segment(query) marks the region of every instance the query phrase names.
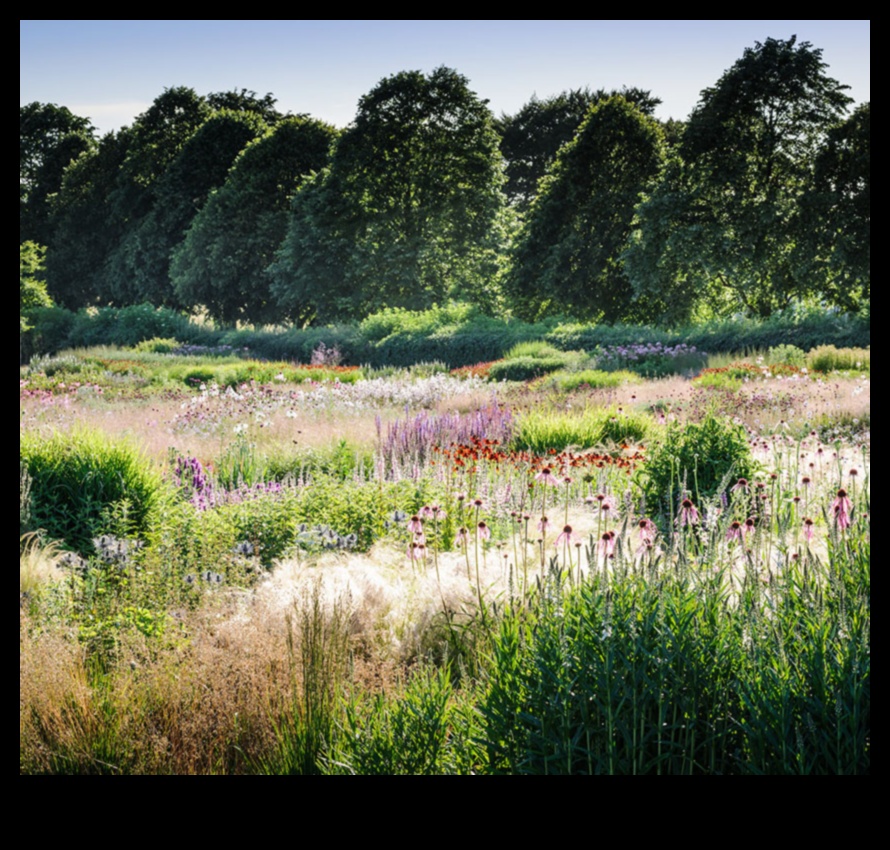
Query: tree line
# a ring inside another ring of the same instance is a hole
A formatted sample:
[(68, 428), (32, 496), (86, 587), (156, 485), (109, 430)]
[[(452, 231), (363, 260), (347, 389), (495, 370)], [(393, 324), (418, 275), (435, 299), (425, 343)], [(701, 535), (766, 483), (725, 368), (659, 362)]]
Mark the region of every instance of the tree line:
[(659, 101), (649, 90), (573, 90), (542, 100), (533, 98), (514, 115), (495, 116), (455, 69), (403, 72), (382, 80), (359, 101), (355, 120), (342, 131), (307, 115), (282, 114), (272, 96), (243, 90), (202, 95), (187, 87), (166, 89), (131, 126), (98, 138), (89, 120), (53, 104), (31, 103), (20, 110), (20, 242), (32, 284), (39, 261), (50, 297), (66, 308), (144, 303), (206, 313), (222, 322), (318, 324), (357, 319), (385, 307), (423, 309), (455, 299), (532, 321), (556, 314), (592, 321), (681, 322), (704, 314), (767, 316), (794, 303), (816, 301), (855, 311), (870, 296), (870, 104), (852, 110), (845, 86), (828, 76), (819, 50), (794, 38), (756, 43), (702, 95), (687, 120), (660, 122), (652, 116)]

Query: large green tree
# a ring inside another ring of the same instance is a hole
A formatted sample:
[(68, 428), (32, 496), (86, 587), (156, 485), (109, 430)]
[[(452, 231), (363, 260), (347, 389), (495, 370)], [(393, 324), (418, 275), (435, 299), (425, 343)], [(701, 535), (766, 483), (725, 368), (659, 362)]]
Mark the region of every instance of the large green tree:
[(57, 105), (34, 102), (20, 108), (20, 242), (32, 240), (42, 243), (47, 241), (51, 197), (60, 190), (65, 168), (82, 153), (95, 148), (94, 129), (89, 119), (75, 115), (66, 108)]
[(870, 297), (870, 102), (859, 106), (848, 119), (830, 130), (816, 160), (812, 189), (803, 198), (803, 235), (795, 258), (799, 263), (800, 275), (813, 280), (816, 290), (830, 302), (848, 309), (858, 307), (861, 299)]
[(663, 158), (663, 134), (657, 122), (621, 96), (614, 96), (594, 105), (571, 141), (561, 149), (551, 173), (544, 179), (518, 239), (511, 269), (504, 284), (516, 314), (529, 319), (561, 314), (608, 321), (642, 317), (646, 304), (635, 303), (633, 289), (619, 261), (630, 231), (635, 206), (648, 183), (658, 174)]
[(283, 119), (270, 133), (249, 144), (235, 161), (224, 184), (212, 194), (192, 222), (183, 241), (173, 252), (170, 271), (177, 298), (186, 306), (204, 305), (212, 317), (227, 322), (242, 320), (257, 323), (276, 322), (280, 317), (280, 308), (270, 297), (266, 270), (285, 234), (290, 200), (308, 174), (325, 166), (337, 130), (324, 122), (298, 117)]
[(85, 152), (66, 169), (61, 189), (54, 199), (46, 262), (48, 290), (55, 301), (69, 310), (107, 303), (110, 297), (105, 288), (105, 263), (123, 236), (126, 221), (112, 212), (110, 200), (116, 189), (119, 175), (132, 141), (132, 133), (127, 127), (116, 133), (109, 133), (101, 139), (96, 149)]
[(750, 48), (711, 88), (705, 89), (687, 124), (680, 147), (681, 161), (669, 170), (663, 183), (640, 209), (636, 255), (627, 259), (637, 290), (676, 302), (684, 293), (697, 292), (721, 300), (715, 293), (726, 293), (732, 306), (763, 317), (808, 292), (795, 267), (794, 250), (803, 233), (800, 200), (811, 184), (815, 160), (829, 128), (839, 122), (851, 101), (841, 84), (827, 75), (820, 51), (792, 36), (789, 40), (769, 39)]
[(117, 302), (126, 303), (150, 302), (156, 306), (181, 306), (175, 294), (169, 275), (170, 256), (174, 248), (181, 242), (190, 223), (204, 205), (211, 191), (223, 185), (234, 160), (247, 144), (265, 132), (267, 125), (259, 114), (249, 111), (233, 111), (226, 109), (212, 114), (185, 143), (178, 154), (153, 187), (154, 202), (149, 212), (130, 229), (116, 252), (114, 287)]
[(513, 116), (502, 115), (495, 124), (501, 136), (500, 148), (506, 163), (506, 177), (505, 192), (509, 200), (522, 212), (526, 212), (537, 193), (540, 180), (550, 171), (561, 147), (572, 139), (593, 105), (608, 98), (619, 94), (640, 108), (644, 114), (651, 115), (661, 102), (648, 91), (636, 88), (625, 88), (618, 92), (583, 88), (564, 92), (542, 100), (534, 97)]
[(136, 234), (145, 218), (155, 207), (159, 182), (187, 142), (210, 115), (210, 109), (203, 98), (189, 87), (166, 88), (153, 102), (149, 109), (137, 117), (131, 129), (131, 141), (109, 198), (108, 215), (110, 228), (121, 235), (105, 262), (100, 280), (100, 290), (104, 298), (113, 303), (124, 305), (133, 301), (134, 292), (129, 282), (133, 267), (130, 259)]
[(469, 89), (467, 80), (452, 69), (440, 67), (427, 76), (418, 71), (401, 73), (385, 79), (360, 100), (357, 118), (337, 143), (330, 168), (296, 197), (288, 235), (274, 267), (275, 289), (282, 306), (291, 316), (323, 320), (359, 316), (387, 305), (422, 309), (455, 295), (478, 295), (497, 272), (497, 243), (504, 203), (498, 141), (488, 106)]

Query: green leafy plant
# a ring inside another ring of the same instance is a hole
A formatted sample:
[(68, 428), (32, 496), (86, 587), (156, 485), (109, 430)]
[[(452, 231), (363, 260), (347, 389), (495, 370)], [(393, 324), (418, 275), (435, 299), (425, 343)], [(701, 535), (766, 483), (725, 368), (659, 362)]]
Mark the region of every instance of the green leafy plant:
[(756, 470), (747, 435), (743, 427), (720, 418), (713, 413), (708, 413), (700, 423), (671, 424), (664, 440), (652, 448), (642, 471), (642, 488), (648, 509), (670, 513), (682, 491), (688, 491), (697, 502), (714, 496), (729, 478), (751, 478)]
[(93, 552), (92, 538), (105, 531), (102, 524), (110, 506), (125, 499), (129, 502), (128, 514), (134, 533), (141, 536), (149, 530), (152, 511), (159, 505), (163, 495), (163, 485), (159, 471), (130, 443), (109, 441), (105, 435), (85, 429), (66, 434), (58, 433), (46, 439), (32, 433), (22, 434), (19, 454), (31, 480), (31, 525), (44, 530), (49, 538), (64, 541), (65, 545), (82, 553)]

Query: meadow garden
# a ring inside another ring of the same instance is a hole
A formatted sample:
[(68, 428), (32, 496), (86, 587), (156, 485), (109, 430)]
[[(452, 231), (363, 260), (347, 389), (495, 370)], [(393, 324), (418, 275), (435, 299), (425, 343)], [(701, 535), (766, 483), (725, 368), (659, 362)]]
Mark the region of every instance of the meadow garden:
[(304, 357), (262, 357), (235, 341), (198, 344), (163, 335), (129, 345), (84, 345), (32, 358), (20, 371), (20, 773), (128, 774), (870, 774), (870, 352), (850, 345), (780, 343), (713, 350), (680, 338), (580, 341), (551, 334), (473, 357), (438, 357), (434, 336), (421, 347), (431, 355), (363, 359), (347, 339), (312, 337)]

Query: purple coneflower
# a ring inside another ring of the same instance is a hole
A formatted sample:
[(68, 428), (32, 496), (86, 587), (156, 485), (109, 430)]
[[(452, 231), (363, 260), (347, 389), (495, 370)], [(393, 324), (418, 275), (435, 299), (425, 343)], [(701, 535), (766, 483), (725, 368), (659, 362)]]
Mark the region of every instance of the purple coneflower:
[(808, 543), (812, 541), (813, 536), (814, 532), (814, 520), (806, 516), (802, 521), (803, 523), (805, 537)]
[(569, 525), (565, 525), (562, 532), (557, 536), (554, 547), (559, 548), (562, 544), (571, 545), (573, 538), (573, 528)]
[(490, 539), (491, 535), (491, 530), (484, 521), (480, 521), (477, 525), (477, 533), (480, 539), (486, 540)]
[(638, 526), (641, 544), (645, 545), (654, 542), (654, 539), (657, 532), (657, 528), (652, 520), (648, 518), (639, 519)]
[(726, 538), (728, 541), (737, 540), (741, 542), (743, 538), (742, 527), (743, 529), (742, 523), (736, 520), (731, 523), (727, 531)]
[(681, 501), (678, 521), (681, 526), (687, 526), (696, 524), (699, 520), (699, 514), (691, 499), (685, 498)]
[(542, 516), (538, 523), (537, 528), (542, 534), (546, 534), (547, 529), (550, 523), (546, 516)]
[(837, 496), (831, 505), (831, 509), (835, 517), (838, 527), (843, 530), (851, 526), (851, 522), (850, 514), (852, 509), (852, 504), (845, 490), (842, 488), (837, 491)]
[(418, 533), (422, 533), (423, 529), (422, 521), (418, 515), (414, 515), (408, 520), (407, 527), (408, 531), (416, 534)]
[(535, 476), (535, 480), (547, 484), (556, 486), (558, 482), (553, 474), (551, 467), (546, 466)]
[(609, 558), (613, 556), (615, 546), (616, 536), (612, 530), (607, 532), (603, 533), (598, 544), (598, 549), (601, 555), (605, 558)]

